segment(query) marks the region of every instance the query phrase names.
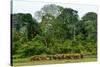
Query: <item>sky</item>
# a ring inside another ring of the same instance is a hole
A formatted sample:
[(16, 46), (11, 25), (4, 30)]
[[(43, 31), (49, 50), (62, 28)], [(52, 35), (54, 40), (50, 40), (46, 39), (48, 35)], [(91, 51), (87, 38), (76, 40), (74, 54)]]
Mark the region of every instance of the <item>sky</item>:
[(12, 13), (31, 13), (34, 18), (34, 14), (37, 10), (38, 11), (45, 5), (50, 4), (54, 4), (62, 6), (65, 8), (71, 8), (78, 11), (78, 14), (80, 18), (86, 14), (88, 12), (96, 12), (97, 14), (97, 6), (93, 5), (89, 5), (77, 4), (61, 3), (55, 3), (51, 2), (53, 3), (45, 2), (31, 1), (19, 1), (15, 0), (14, 2), (13, 0), (12, 6), (13, 4), (12, 9)]

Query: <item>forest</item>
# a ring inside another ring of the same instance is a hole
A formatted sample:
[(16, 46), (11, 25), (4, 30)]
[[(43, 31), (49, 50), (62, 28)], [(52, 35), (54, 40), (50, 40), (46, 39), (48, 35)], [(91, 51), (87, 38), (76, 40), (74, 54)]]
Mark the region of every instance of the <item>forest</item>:
[(78, 11), (71, 8), (65, 8), (61, 6), (53, 4), (46, 4), (48, 5), (44, 5), (40, 10), (35, 12), (35, 17), (34, 17), (29, 13), (21, 13), (11, 14), (12, 28), (12, 53), (13, 59), (22, 58), (26, 58), (31, 57), (37, 55), (47, 55), (64, 54), (81, 54), (89, 56), (97, 56), (97, 14), (94, 12), (87, 12), (83, 17), (79, 17), (78, 12)]

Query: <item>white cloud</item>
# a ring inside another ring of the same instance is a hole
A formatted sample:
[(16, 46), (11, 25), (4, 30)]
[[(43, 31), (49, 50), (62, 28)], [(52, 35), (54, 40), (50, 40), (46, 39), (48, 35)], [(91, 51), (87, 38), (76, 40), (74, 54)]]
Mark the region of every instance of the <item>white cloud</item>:
[(44, 2), (34, 1), (26, 1), (28, 0), (24, 1), (26, 0), (22, 1), (17, 0), (13, 1), (13, 7), (12, 5), (13, 9), (13, 13), (31, 13), (34, 18), (34, 13), (39, 10), (45, 5), (50, 4), (54, 4), (62, 6), (66, 8), (66, 7), (71, 8), (78, 11), (79, 16), (82, 17), (85, 13), (90, 12), (96, 12), (97, 14), (97, 6), (93, 5), (88, 5), (78, 4), (74, 4), (62, 3), (58, 3), (50, 2), (52, 3), (48, 2)]

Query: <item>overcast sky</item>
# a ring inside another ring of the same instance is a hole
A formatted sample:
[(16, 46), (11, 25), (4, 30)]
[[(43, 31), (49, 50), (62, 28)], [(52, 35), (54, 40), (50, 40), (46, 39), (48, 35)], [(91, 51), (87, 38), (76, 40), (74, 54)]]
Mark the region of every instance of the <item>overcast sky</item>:
[(15, 1), (17, 0), (13, 1), (13, 5), (12, 8), (13, 6), (12, 13), (31, 13), (34, 18), (34, 13), (39, 10), (45, 5), (50, 4), (54, 4), (62, 6), (65, 8), (66, 7), (67, 8), (71, 8), (78, 11), (79, 16), (81, 17), (88, 12), (96, 12), (97, 14), (97, 6), (92, 5), (88, 5), (76, 4), (71, 4), (65, 3), (67, 4), (63, 3), (64, 4), (60, 3), (52, 3), (42, 2), (38, 2), (34, 1), (36, 2), (32, 1)]

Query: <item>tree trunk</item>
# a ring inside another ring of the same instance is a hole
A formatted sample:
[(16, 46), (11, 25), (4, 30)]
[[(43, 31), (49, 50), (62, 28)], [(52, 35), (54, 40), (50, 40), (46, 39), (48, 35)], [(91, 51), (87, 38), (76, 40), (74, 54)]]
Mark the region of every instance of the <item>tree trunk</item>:
[(75, 41), (76, 40), (75, 38), (76, 30), (75, 32), (76, 29), (74, 24), (74, 29), (73, 40)]

